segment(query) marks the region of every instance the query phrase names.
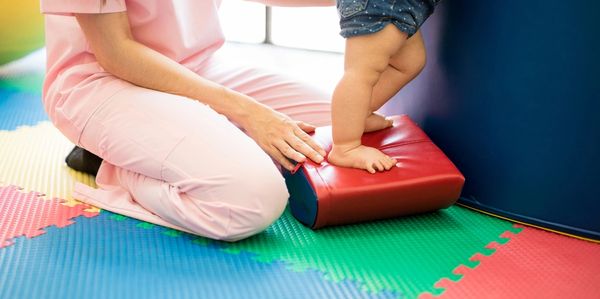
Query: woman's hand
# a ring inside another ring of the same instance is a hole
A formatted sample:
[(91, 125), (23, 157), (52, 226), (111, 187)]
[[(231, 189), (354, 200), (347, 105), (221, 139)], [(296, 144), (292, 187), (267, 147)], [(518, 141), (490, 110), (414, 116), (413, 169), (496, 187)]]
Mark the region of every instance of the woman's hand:
[(307, 157), (317, 163), (321, 163), (326, 153), (307, 133), (313, 132), (315, 127), (300, 121), (294, 121), (289, 117), (270, 108), (259, 104), (254, 107), (242, 125), (250, 137), (268, 154), (285, 168), (289, 170), (293, 169), (294, 165), (289, 159), (298, 162), (304, 162)]

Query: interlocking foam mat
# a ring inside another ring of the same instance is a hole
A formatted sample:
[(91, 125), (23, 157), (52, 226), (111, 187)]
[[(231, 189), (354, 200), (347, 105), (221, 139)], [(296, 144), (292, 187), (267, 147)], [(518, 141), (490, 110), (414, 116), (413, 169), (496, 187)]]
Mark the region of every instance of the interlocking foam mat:
[(473, 298), (481, 294), (495, 298), (584, 298), (597, 296), (600, 279), (600, 261), (598, 251), (598, 245), (590, 242), (585, 242), (538, 229), (525, 228), (522, 232), (515, 236), (508, 232), (504, 234), (512, 240), (505, 245), (493, 243), (486, 247), (497, 249), (496, 253), (490, 256), (476, 255), (471, 260), (480, 261), (480, 265), (474, 269), (462, 267), (456, 269), (455, 273), (465, 275), (458, 283), (448, 280), (441, 280), (436, 286), (448, 289), (439, 298)]
[(312, 231), (298, 223), (288, 211), (273, 225), (260, 235), (235, 243), (218, 242), (143, 222), (82, 204), (71, 196), (74, 181), (80, 181), (94, 187), (94, 177), (69, 169), (63, 160), (73, 146), (48, 120), (41, 103), (40, 93), (42, 74), (35, 73), (0, 78), (0, 246), (0, 298), (339, 298), (537, 298), (600, 298), (600, 245), (522, 226), (457, 206), (436, 213)]

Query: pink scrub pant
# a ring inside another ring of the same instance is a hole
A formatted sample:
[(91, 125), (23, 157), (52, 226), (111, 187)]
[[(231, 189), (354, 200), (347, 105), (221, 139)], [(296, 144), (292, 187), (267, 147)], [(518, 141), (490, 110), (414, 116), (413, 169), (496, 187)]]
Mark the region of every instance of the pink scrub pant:
[[(108, 99), (96, 110), (83, 129), (78, 144), (104, 159), (96, 178), (98, 190), (76, 182), (74, 197), (91, 205), (153, 223), (170, 227), (214, 239), (235, 241), (263, 231), (283, 213), (289, 195), (282, 176), (274, 162), (254, 141), (225, 117), (200, 102), (183, 97), (131, 85)], [(319, 126), (330, 124), (330, 98), (327, 94), (298, 82), (254, 68), (235, 66), (217, 58), (209, 58), (195, 71), (203, 77), (245, 94), (295, 119)]]

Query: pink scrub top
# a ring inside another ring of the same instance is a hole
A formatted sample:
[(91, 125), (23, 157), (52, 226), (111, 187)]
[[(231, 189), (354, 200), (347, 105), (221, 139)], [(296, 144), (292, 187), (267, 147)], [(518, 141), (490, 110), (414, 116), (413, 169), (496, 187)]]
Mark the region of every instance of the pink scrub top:
[(193, 70), (222, 45), (224, 40), (218, 17), (219, 0), (106, 0), (104, 5), (102, 0), (41, 0), (41, 10), (46, 16), (47, 73), (43, 88), (43, 100), (46, 111), (54, 124), (58, 128), (74, 143), (79, 144), (79, 137), (88, 119), (100, 105), (121, 89), (128, 87), (130, 83), (119, 79), (104, 70), (97, 61), (73, 13), (110, 13), (127, 11), (132, 33), (135, 40), (159, 52)]

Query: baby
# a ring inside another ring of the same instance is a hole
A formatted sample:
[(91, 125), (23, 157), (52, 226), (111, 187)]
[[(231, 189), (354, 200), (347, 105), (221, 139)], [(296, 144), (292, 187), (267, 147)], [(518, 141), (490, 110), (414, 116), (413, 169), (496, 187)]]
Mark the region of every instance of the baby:
[(397, 161), (378, 150), (361, 144), (362, 133), (383, 129), (392, 126), (392, 121), (374, 112), (378, 109), (419, 73), (425, 65), (425, 50), (419, 28), (434, 9), (439, 0), (337, 0), (337, 7), (340, 18), (341, 35), (346, 38), (345, 59), (345, 71), (333, 94), (332, 107), (333, 146), (327, 160), (334, 165), (364, 169), (371, 173), (388, 170), (396, 165)]

